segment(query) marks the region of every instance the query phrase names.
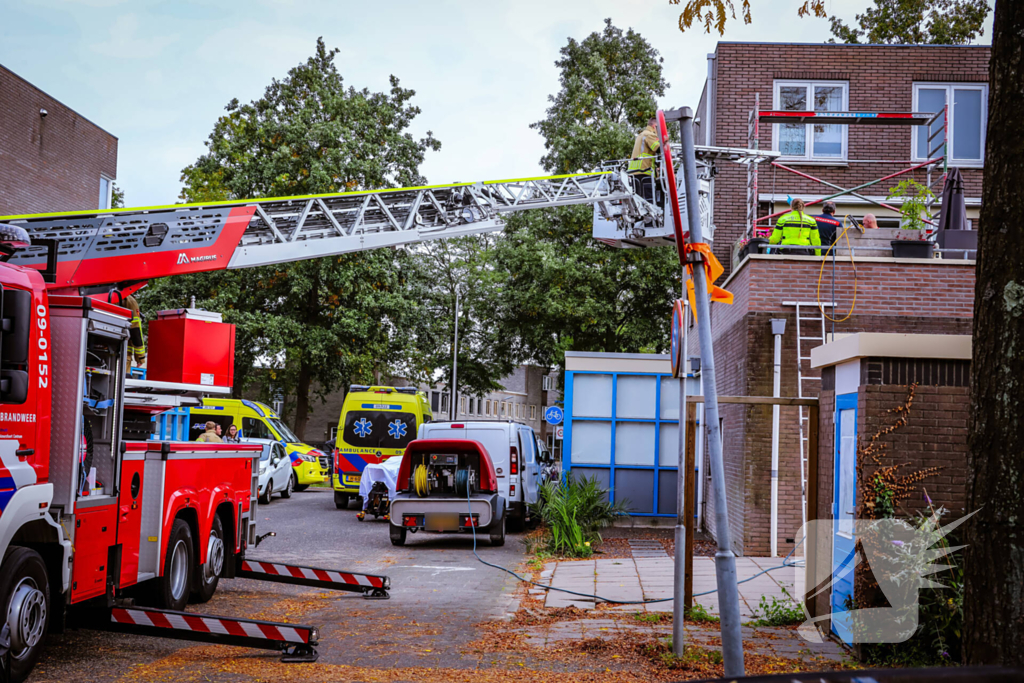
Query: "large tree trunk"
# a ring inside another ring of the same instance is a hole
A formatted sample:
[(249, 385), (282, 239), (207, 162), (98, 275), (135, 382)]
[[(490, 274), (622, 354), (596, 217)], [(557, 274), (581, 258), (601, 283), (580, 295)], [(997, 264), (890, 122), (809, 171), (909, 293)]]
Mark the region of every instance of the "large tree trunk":
[(1024, 664), (1024, 436), (1024, 218), (1024, 2), (1000, 0), (995, 7), (990, 75), (989, 111), (975, 299), (968, 480), (968, 511), (978, 510), (967, 529), (964, 649), (968, 664)]
[[(313, 374), (311, 362), (306, 353), (300, 353), (299, 375), (296, 390), (296, 411), (294, 425), (294, 431), (301, 440), (305, 441), (305, 430), (308, 422), (310, 401), (309, 397)], [(306, 296), (305, 309), (303, 317), (307, 324), (312, 324), (316, 317), (319, 304), (319, 286), (320, 278), (318, 269), (317, 274), (313, 279), (310, 289)]]
[(309, 412), (309, 397), (312, 375), (310, 365), (307, 359), (303, 358), (300, 362), (300, 367), (297, 385), (296, 408), (296, 412), (294, 424), (294, 430), (299, 439), (305, 442), (305, 430), (308, 422)]

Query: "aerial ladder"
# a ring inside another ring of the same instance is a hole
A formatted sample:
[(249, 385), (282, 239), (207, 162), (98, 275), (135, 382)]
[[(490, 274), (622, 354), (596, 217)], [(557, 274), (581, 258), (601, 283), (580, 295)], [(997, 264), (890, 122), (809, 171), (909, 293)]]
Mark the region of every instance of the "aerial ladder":
[[(508, 215), (520, 211), (580, 205), (593, 206), (595, 238), (611, 246), (629, 248), (674, 244), (674, 226), (662, 206), (635, 193), (621, 160), (593, 172), (533, 178), (314, 195), (0, 217), (0, 281), (3, 351), (0, 355), (0, 434), (14, 435), (0, 438), (0, 552), (17, 547), (20, 559), (36, 563), (35, 585), (45, 581), (33, 548), (17, 545), (30, 531), (54, 540), (51, 599), (74, 603), (73, 549), (60, 510), (75, 511), (73, 481), (46, 481), (52, 464), (77, 462), (83, 416), (81, 388), (61, 386), (57, 365), (69, 376), (102, 370), (83, 366), (92, 340), (101, 338), (112, 364), (108, 377), (123, 376), (129, 313), (116, 304), (151, 279), (190, 273), (256, 267), (502, 230)], [(154, 578), (140, 568), (111, 577), (110, 559), (120, 563), (120, 542), (96, 556), (92, 591), (74, 622), (81, 627), (278, 650), (292, 661), (315, 661), (316, 628), (139, 607), (119, 599), (120, 586)], [(237, 559), (209, 576), (239, 577), (358, 592), (368, 597), (387, 597), (388, 577), (246, 560), (245, 549), (257, 546), (248, 479), (238, 483), (237, 533), (230, 548), (211, 536), (210, 545)], [(136, 515), (139, 479), (123, 469), (133, 463), (137, 473), (164, 472), (176, 458), (204, 457), (197, 444), (127, 440), (118, 435), (120, 411), (107, 420), (107, 458), (123, 468), (110, 474), (112, 495), (124, 497), (123, 515)], [(4, 635), (0, 637), (0, 679), (26, 677), (41, 647), (47, 611), (44, 589), (19, 587), (17, 613), (0, 630), (10, 634), (10, 652), (4, 658)], [(697, 156), (703, 168), (701, 211), (708, 235), (715, 161), (761, 162), (773, 153), (723, 148), (700, 148)], [(138, 379), (111, 383), (109, 404), (91, 409), (121, 411), (129, 391), (145, 391)], [(667, 188), (663, 168), (659, 176), (663, 197), (673, 190), (685, 201), (682, 187)], [(239, 461), (252, 458), (244, 446), (236, 448)], [(7, 669), (15, 648), (21, 663)], [(63, 321), (56, 328), (50, 309)]]

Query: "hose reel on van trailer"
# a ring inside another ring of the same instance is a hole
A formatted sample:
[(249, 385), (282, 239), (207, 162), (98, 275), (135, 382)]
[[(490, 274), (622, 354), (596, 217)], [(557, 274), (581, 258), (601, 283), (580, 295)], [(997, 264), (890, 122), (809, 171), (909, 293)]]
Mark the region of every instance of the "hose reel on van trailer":
[(466, 454), (446, 454), (430, 453), (426, 462), (416, 465), (413, 474), (413, 489), (417, 496), (423, 498), (429, 496), (432, 491), (436, 491), (442, 495), (465, 497), (471, 494), (477, 488), (478, 478), (477, 470), (473, 468)]

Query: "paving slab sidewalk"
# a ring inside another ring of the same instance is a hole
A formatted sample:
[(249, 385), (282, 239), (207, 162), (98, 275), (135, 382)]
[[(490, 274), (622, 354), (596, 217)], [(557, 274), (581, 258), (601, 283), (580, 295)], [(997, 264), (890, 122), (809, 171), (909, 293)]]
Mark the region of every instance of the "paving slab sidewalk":
[[(541, 579), (548, 585), (586, 595), (595, 595), (615, 601), (665, 600), (644, 605), (619, 605), (613, 609), (658, 612), (672, 612), (674, 560), (661, 549), (661, 555), (577, 561), (559, 561), (547, 563)], [(743, 582), (738, 585), (741, 604), (741, 615), (746, 619), (753, 618), (762, 600), (793, 601), (799, 568), (783, 566), (784, 558), (763, 558), (741, 557), (736, 559), (738, 579)], [(713, 614), (718, 613), (714, 558), (695, 557), (693, 575), (694, 601)], [(548, 590), (544, 607), (552, 608), (573, 606), (591, 610), (595, 604), (594, 598)], [(535, 588), (534, 594), (539, 596), (544, 591)], [(768, 568), (778, 568), (764, 573)]]

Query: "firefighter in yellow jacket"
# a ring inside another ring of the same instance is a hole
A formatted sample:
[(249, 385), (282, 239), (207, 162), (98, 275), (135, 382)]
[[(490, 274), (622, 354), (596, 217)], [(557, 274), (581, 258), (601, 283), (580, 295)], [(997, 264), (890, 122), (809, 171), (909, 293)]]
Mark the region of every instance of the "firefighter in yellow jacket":
[[(804, 212), (805, 204), (802, 199), (794, 199), (791, 205), (791, 210), (780, 217), (769, 239), (769, 244), (821, 246), (820, 237), (815, 219)], [(784, 254), (811, 255), (812, 249), (788, 249), (781, 250)], [(814, 255), (821, 255), (821, 249), (813, 249)]]
[(656, 153), (660, 147), (660, 138), (656, 130), (657, 119), (652, 117), (645, 128), (637, 134), (627, 170), (633, 185), (634, 191), (650, 202), (654, 202), (654, 188), (653, 163)]
[(131, 361), (134, 360), (137, 366), (142, 367), (146, 359), (146, 349), (145, 342), (142, 330), (142, 324), (140, 306), (134, 297), (130, 295), (125, 298), (125, 304), (132, 314), (130, 324), (128, 346), (129, 362), (126, 363), (126, 370), (130, 371)]

